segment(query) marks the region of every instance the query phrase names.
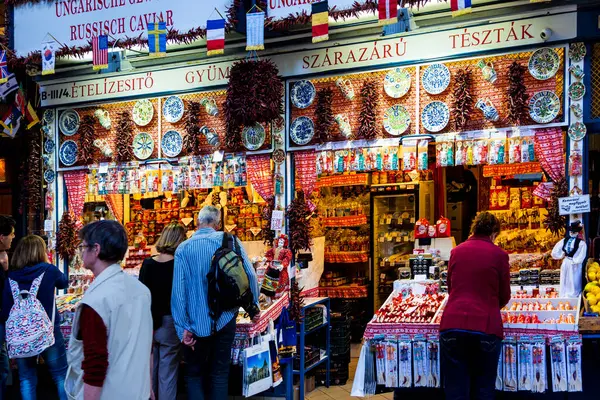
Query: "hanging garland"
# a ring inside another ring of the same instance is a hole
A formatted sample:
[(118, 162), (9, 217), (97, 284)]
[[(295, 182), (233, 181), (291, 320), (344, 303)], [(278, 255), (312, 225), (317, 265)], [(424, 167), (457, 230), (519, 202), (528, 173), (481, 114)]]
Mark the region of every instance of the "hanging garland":
[(335, 120), (333, 114), (332, 108), (333, 90), (329, 88), (323, 88), (318, 91), (317, 94), (315, 113), (316, 120), (315, 125), (315, 140), (317, 144), (322, 144), (330, 140), (332, 130), (335, 125)]
[(473, 107), (473, 99), (470, 92), (471, 88), (471, 70), (468, 68), (457, 71), (454, 89), (453, 92), (453, 104), (452, 111), (454, 118), (454, 122), (455, 130), (459, 131), (463, 131), (470, 118)]
[(188, 155), (197, 155), (200, 147), (200, 127), (198, 126), (199, 122), (200, 108), (200, 103), (195, 101), (190, 101), (188, 105), (188, 110), (185, 125), (186, 136), (184, 137), (183, 146), (184, 152)]
[(560, 215), (559, 202), (559, 198), (566, 197), (568, 196), (568, 184), (565, 177), (560, 177), (554, 184), (551, 190), (550, 199), (548, 203), (548, 214), (546, 217), (544, 224), (547, 230), (556, 235), (561, 235), (565, 228), (567, 221), (566, 216)]
[(359, 138), (370, 139), (375, 138), (377, 131), (376, 115), (378, 102), (378, 90), (375, 82), (371, 80), (364, 82), (360, 92), (361, 100), (361, 111), (359, 115)]
[(72, 259), (75, 255), (78, 243), (78, 237), (75, 219), (70, 211), (65, 211), (58, 226), (56, 248), (57, 253), (64, 259), (67, 260)]
[(116, 139), (116, 162), (127, 162), (133, 160), (134, 157), (132, 145), (133, 141), (133, 124), (130, 113), (127, 111), (123, 111), (119, 116), (116, 131), (117, 134)]
[(226, 99), (223, 106), (227, 129), (225, 137), (225, 144), (228, 149), (234, 151), (238, 149), (241, 143), (241, 126), (248, 126), (258, 123), (268, 123), (279, 118), (283, 111), (282, 94), (284, 90), (283, 85), (277, 66), (269, 59), (262, 60), (242, 60), (237, 62), (231, 67)]
[(525, 122), (529, 113), (529, 107), (527, 101), (529, 96), (528, 96), (524, 80), (524, 76), (526, 68), (515, 61), (510, 65), (509, 70), (508, 107), (509, 111), (509, 115), (508, 117), (511, 123), (515, 125), (521, 125), (522, 122)]
[(78, 142), (79, 152), (78, 161), (83, 164), (86, 165), (92, 164), (94, 161), (94, 152), (95, 148), (94, 143), (95, 138), (94, 125), (95, 120), (93, 116), (87, 115), (82, 118), (79, 130), (80, 135), (79, 138), (79, 144)]
[(30, 211), (39, 211), (42, 206), (42, 175), (43, 177), (41, 158), (42, 150), (40, 134), (32, 131), (26, 131), (25, 134), (27, 135), (29, 144), (29, 154), (27, 166), (27, 186), (28, 194), (27, 198)]
[(311, 232), (312, 228), (309, 219), (312, 214), (305, 199), (304, 192), (300, 190), (296, 192), (296, 197), (287, 208), (287, 214), (289, 219), (290, 241), (290, 248), (295, 255), (301, 250), (310, 250), (311, 242)]

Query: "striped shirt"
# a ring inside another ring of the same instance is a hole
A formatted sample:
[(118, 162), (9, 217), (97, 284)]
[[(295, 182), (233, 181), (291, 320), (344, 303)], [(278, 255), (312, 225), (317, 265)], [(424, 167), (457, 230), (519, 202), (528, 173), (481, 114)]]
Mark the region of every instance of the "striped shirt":
[[(171, 299), (172, 314), (178, 336), (182, 340), (184, 329), (199, 337), (206, 337), (211, 335), (212, 321), (208, 304), (208, 281), (206, 276), (209, 272), (213, 255), (222, 245), (223, 233), (210, 228), (200, 228), (192, 237), (181, 244), (176, 251), (172, 294)], [(255, 272), (244, 249), (238, 240), (239, 249), (244, 268), (250, 279), (251, 290), (256, 301), (259, 297), (258, 283)], [(221, 329), (236, 316), (238, 309), (224, 311), (217, 322), (217, 331)]]

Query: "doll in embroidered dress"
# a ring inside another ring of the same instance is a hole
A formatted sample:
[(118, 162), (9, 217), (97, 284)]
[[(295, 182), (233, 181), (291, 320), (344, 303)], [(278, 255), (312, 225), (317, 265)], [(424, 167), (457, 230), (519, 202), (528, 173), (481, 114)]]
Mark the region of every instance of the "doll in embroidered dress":
[(261, 293), (267, 296), (270, 301), (281, 297), (285, 291), (289, 290), (289, 279), (288, 268), (291, 262), (292, 256), (291, 251), (287, 248), (288, 244), (288, 240), (287, 236), (282, 234), (273, 241), (273, 247), (266, 252), (265, 257), (268, 263), (268, 267), (265, 275), (261, 289)]

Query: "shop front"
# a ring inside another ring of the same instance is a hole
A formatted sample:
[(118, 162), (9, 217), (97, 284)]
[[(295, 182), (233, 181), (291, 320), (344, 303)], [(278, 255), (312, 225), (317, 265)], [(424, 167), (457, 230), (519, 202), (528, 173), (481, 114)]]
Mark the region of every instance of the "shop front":
[[(364, 339), (353, 394), (363, 397), (381, 391), (440, 388), (438, 325), (447, 300), (447, 264), (451, 249), (468, 238), (470, 221), (480, 211), (491, 211), (502, 221), (502, 233), (495, 242), (509, 253), (513, 298), (502, 312), (505, 334), (497, 390), (508, 392), (581, 392), (581, 339), (577, 328), (584, 304), (578, 294), (560, 293), (561, 261), (552, 259), (552, 250), (563, 237), (567, 219), (582, 219), (583, 207), (563, 215), (557, 199), (571, 197), (571, 204), (587, 191), (585, 172), (587, 144), (580, 114), (583, 107), (585, 46), (577, 41), (577, 9), (560, 7), (514, 17), (487, 18), (464, 27), (358, 40), (342, 39), (333, 45), (288, 46), (266, 56), (278, 69), (285, 86), (283, 113), (276, 120), (242, 127), (238, 143), (231, 147), (224, 107), (231, 85), (229, 78), (237, 59), (149, 68), (116, 74), (73, 77), (40, 81), (40, 95), (44, 113), (45, 146), (56, 146), (46, 161), (48, 232), (76, 231), (78, 225), (103, 218), (117, 219), (127, 228), (130, 250), (124, 263), (127, 272), (137, 275), (142, 260), (155, 252), (154, 245), (165, 224), (181, 220), (192, 234), (202, 205), (217, 205), (222, 211), (222, 229), (239, 237), (262, 279), (276, 260), (305, 294), (297, 357), (284, 372), (284, 382), (274, 394), (305, 397), (305, 377), (324, 385), (345, 383), (349, 380), (350, 342)], [(232, 365), (245, 365), (242, 349), (257, 343), (296, 294), (284, 278), (276, 294), (263, 300), (261, 318), (254, 324), (240, 313)], [(67, 333), (70, 315), (92, 278), (79, 266), (72, 243), (59, 236), (56, 246), (58, 257), (69, 272), (72, 285), (59, 302)], [(242, 393), (266, 377), (258, 373), (242, 377)], [(281, 256), (289, 244), (293, 256), (287, 264)], [(254, 386), (254, 394), (272, 386)], [(290, 240), (275, 240), (285, 232)]]

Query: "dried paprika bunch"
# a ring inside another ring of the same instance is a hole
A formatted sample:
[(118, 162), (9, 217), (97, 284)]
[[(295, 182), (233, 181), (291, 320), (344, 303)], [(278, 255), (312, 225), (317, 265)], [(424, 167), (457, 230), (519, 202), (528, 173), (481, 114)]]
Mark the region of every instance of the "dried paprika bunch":
[(554, 184), (550, 194), (550, 199), (548, 203), (548, 214), (546, 217), (544, 224), (547, 230), (556, 235), (561, 235), (565, 228), (567, 221), (566, 217), (560, 215), (559, 204), (559, 198), (568, 196), (568, 183), (565, 177), (560, 177)]
[(271, 225), (272, 214), (275, 207), (275, 198), (276, 197), (272, 196), (265, 200), (267, 205), (263, 209), (263, 219), (269, 221), (268, 227), (264, 230), (263, 237), (263, 243), (270, 246), (275, 238), (276, 231), (270, 229)]
[(66, 260), (72, 259), (75, 255), (78, 243), (78, 237), (75, 219), (70, 211), (65, 211), (58, 226), (56, 248), (56, 250), (60, 257)]
[(332, 130), (335, 125), (335, 121), (332, 108), (333, 90), (329, 88), (322, 88), (317, 93), (315, 112), (315, 143), (322, 144), (326, 142), (330, 139)]
[(291, 302), (289, 313), (290, 319), (298, 323), (302, 323), (302, 314), (301, 310), (304, 304), (304, 299), (301, 295), (302, 290), (299, 286), (298, 282), (294, 279), (291, 286), (290, 291), (290, 304)]
[(376, 137), (377, 133), (377, 126), (376, 117), (378, 101), (378, 92), (376, 83), (372, 79), (364, 83), (360, 91), (361, 103), (361, 111), (358, 118), (359, 124), (358, 137), (366, 139), (372, 139)]
[(131, 115), (128, 111), (124, 111), (119, 114), (116, 129), (116, 149), (115, 160), (118, 162), (127, 162), (133, 160), (134, 157), (132, 145), (133, 141), (133, 135), (134, 127)]
[(186, 134), (183, 140), (183, 149), (186, 155), (197, 155), (199, 151), (201, 130), (199, 126), (199, 118), (201, 106), (199, 102), (194, 101), (190, 101), (188, 105), (188, 110), (185, 122), (185, 128)]
[(525, 122), (528, 115), (529, 115), (528, 96), (525, 84), (524, 76), (526, 68), (515, 61), (510, 65), (509, 70), (508, 104), (508, 108), (509, 112), (508, 117), (511, 123), (515, 125), (521, 125), (521, 123)]
[(95, 136), (94, 125), (95, 121), (94, 117), (90, 115), (87, 115), (82, 118), (79, 130), (79, 141), (78, 146), (79, 148), (78, 161), (83, 164), (88, 165), (94, 163), (94, 154), (95, 148), (94, 144)]
[(304, 192), (302, 191), (298, 191), (295, 198), (286, 209), (289, 222), (290, 238), (290, 248), (295, 255), (301, 250), (310, 250), (311, 240), (311, 233), (312, 227), (309, 220), (312, 214), (305, 199)]
[(26, 131), (28, 141), (29, 155), (27, 165), (26, 185), (27, 189), (27, 198), (29, 209), (32, 211), (39, 211), (42, 207), (42, 164), (41, 160), (42, 154), (41, 138), (39, 132)]
[(473, 109), (473, 99), (471, 93), (471, 70), (468, 68), (457, 71), (455, 81), (452, 98), (453, 102), (452, 112), (454, 119), (454, 126), (455, 130), (460, 131), (464, 130), (468, 121), (469, 121), (471, 113)]

